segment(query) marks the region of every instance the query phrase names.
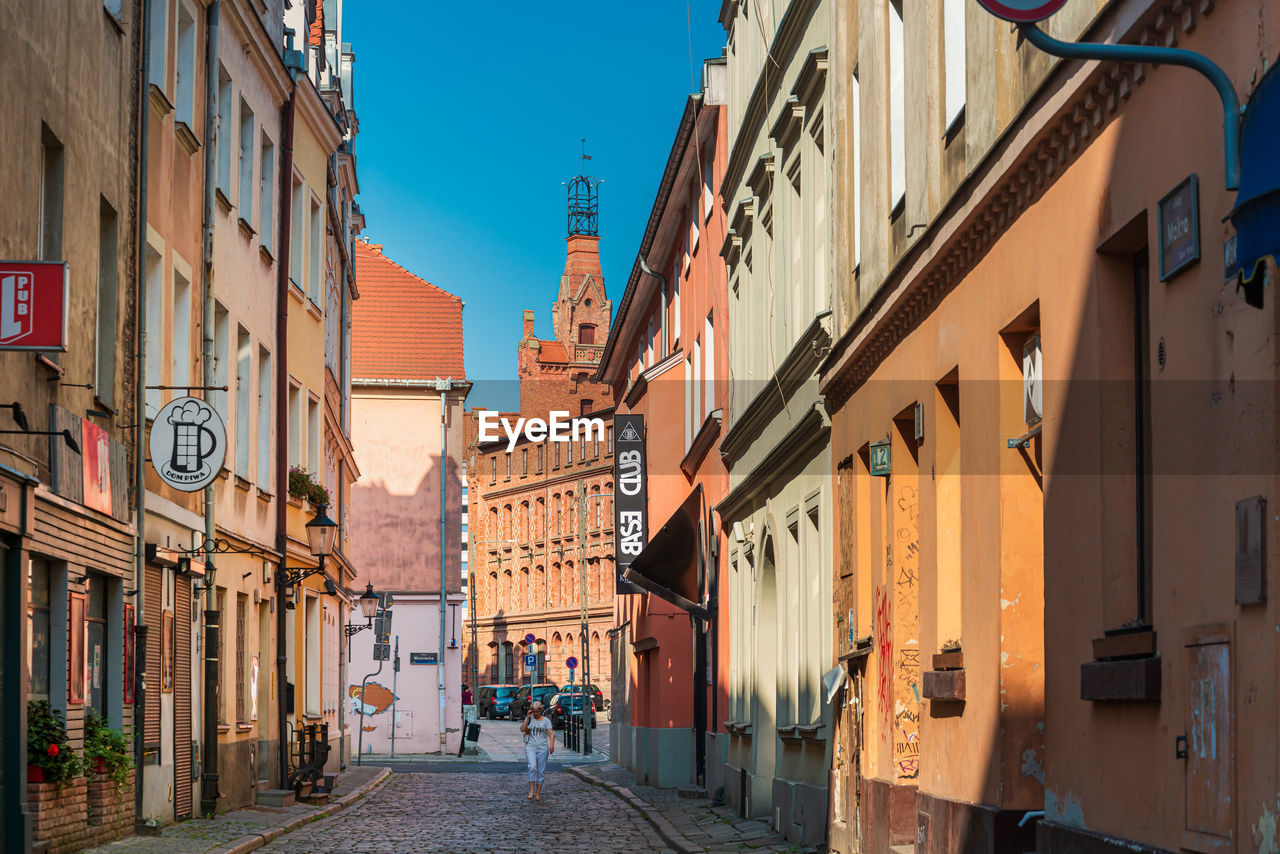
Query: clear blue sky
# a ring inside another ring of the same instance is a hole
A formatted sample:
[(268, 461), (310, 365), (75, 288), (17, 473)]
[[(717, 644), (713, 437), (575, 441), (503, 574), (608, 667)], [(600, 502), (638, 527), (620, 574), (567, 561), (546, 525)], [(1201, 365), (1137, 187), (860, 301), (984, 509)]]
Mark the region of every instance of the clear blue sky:
[(647, 0), (638, 4), (596, 0), (576, 3), (398, 3), (393, 14), (382, 3), (345, 3), (344, 37), (356, 54), (354, 90), (360, 131), (355, 148), (367, 237), (408, 270), (463, 298), (466, 371), (475, 386), (468, 402), (506, 410), (517, 406), (516, 348), (523, 308), (535, 309), (538, 335), (551, 337), (550, 312), (565, 260), (566, 182), (579, 171), (580, 138), (586, 137), (592, 173), (603, 179), (600, 206), (601, 253), (607, 290), (616, 307), (622, 295), (687, 95), (695, 89), (703, 59), (720, 55), (725, 36), (716, 18), (719, 3), (700, 0)]

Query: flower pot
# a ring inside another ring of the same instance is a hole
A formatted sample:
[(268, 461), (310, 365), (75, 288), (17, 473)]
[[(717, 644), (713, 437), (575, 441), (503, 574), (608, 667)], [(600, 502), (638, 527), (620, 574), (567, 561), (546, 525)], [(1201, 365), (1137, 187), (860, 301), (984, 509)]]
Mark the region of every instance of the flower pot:
[(96, 773), (101, 774), (105, 774), (109, 772), (107, 764), (103, 757), (96, 757), (93, 759), (92, 770)]
[(28, 764), (27, 778), (29, 783), (39, 783), (45, 781), (44, 769), (39, 766)]

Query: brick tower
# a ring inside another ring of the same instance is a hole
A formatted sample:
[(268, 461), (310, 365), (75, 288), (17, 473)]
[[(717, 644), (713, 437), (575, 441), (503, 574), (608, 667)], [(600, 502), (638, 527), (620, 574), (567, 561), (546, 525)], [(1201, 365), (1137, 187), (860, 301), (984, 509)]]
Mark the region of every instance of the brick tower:
[(566, 261), (556, 300), (552, 303), (553, 339), (538, 339), (534, 333), (534, 311), (524, 310), (522, 336), (518, 346), (518, 372), (521, 382), (521, 413), (526, 416), (543, 415), (553, 409), (566, 410), (575, 415), (608, 407), (611, 400), (608, 386), (591, 381), (600, 360), (612, 317), (612, 304), (607, 296), (598, 253), (597, 180), (584, 174), (573, 179), (569, 185), (569, 207)]

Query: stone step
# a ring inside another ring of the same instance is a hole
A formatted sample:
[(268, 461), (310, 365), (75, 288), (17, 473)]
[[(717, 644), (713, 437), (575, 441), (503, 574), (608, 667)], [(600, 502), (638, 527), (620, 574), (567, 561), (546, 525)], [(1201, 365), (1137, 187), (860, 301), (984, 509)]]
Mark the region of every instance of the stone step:
[(257, 803), (262, 806), (285, 807), (294, 805), (296, 801), (296, 796), (294, 791), (290, 789), (270, 789), (258, 792)]
[(683, 785), (678, 788), (678, 794), (680, 798), (687, 799), (704, 799), (708, 796), (705, 787), (693, 785)]

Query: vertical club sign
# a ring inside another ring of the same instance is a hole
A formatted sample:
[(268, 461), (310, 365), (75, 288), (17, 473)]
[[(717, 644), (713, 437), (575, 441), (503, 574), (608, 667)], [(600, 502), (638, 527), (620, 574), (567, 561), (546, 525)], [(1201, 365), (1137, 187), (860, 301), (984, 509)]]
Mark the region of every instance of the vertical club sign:
[(615, 468), (615, 542), (616, 592), (620, 594), (644, 593), (642, 589), (625, 580), (622, 575), (647, 544), (647, 477), (644, 432), (644, 416), (639, 414), (614, 415)]
[(180, 491), (187, 492), (198, 491), (213, 481), (221, 469), (226, 452), (226, 432), (222, 419), (215, 410), (204, 401), (194, 397), (181, 397), (173, 400), (160, 411), (153, 423), (150, 436), (149, 449), (153, 467), (165, 483)]

